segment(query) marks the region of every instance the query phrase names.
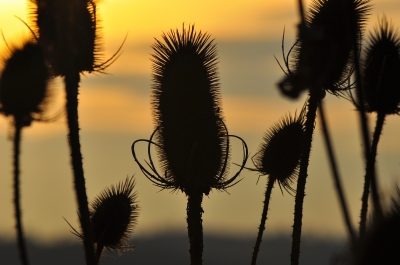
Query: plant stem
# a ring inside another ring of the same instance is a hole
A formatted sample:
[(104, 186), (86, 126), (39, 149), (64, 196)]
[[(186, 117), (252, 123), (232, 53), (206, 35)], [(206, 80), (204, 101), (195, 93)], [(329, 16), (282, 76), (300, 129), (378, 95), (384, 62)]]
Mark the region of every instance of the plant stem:
[(99, 264), (100, 259), (104, 249), (104, 245), (98, 243), (96, 247), (95, 255), (96, 261), (96, 265)]
[(339, 199), (342, 210), (343, 215), (350, 239), (351, 239), (353, 246), (356, 244), (356, 238), (355, 234), (347, 207), (346, 199), (345, 199), (340, 177), (338, 170), (330, 137), (327, 123), (325, 118), (323, 104), (323, 100), (320, 100), (319, 107), (319, 112), (322, 125), (323, 133), (327, 149), (333, 177), (334, 179), (336, 189)]
[(15, 117), (15, 133), (13, 141), (14, 147), (14, 196), (15, 215), (16, 221), (17, 238), (17, 242), (20, 254), (20, 258), (23, 265), (27, 265), (29, 264), (27, 255), (25, 239), (24, 238), (23, 231), (21, 210), (20, 199), (20, 164), (19, 159), (21, 138), (22, 122), (20, 118)]
[(202, 265), (203, 245), (203, 238), (202, 215), (203, 211), (202, 206), (202, 200), (203, 194), (200, 192), (191, 192), (188, 194), (187, 215), (188, 233), (190, 245), (189, 254), (190, 252), (191, 265)]
[(83, 170), (82, 157), (80, 147), (79, 131), (78, 112), (78, 90), (80, 78), (79, 72), (73, 71), (69, 71), (72, 73), (65, 75), (65, 84), (67, 101), (66, 105), (68, 122), (69, 134), (68, 138), (70, 147), (72, 165), (74, 176), (74, 182), (78, 204), (80, 221), (83, 234), (83, 241), (85, 249), (86, 259), (87, 265), (95, 265), (95, 259), (93, 241), (89, 215), (88, 202), (86, 193), (84, 173)]
[[(368, 208), (369, 189), (370, 189), (371, 178), (375, 173), (375, 163), (377, 152), (377, 146), (379, 141), (383, 126), (385, 118), (385, 114), (378, 111), (376, 125), (371, 146), (369, 158), (367, 162), (365, 179), (363, 192), (362, 199), (362, 203), (360, 223), (360, 241), (365, 237)], [(378, 206), (374, 205), (375, 209)]]
[(252, 258), (251, 265), (255, 265), (256, 263), (260, 245), (262, 240), (263, 233), (265, 229), (265, 223), (266, 223), (269, 204), (270, 199), (272, 190), (275, 180), (276, 179), (270, 176), (268, 181), (267, 184), (265, 195), (264, 205), (260, 224), (256, 241), (253, 252)]
[[(361, 74), (359, 62), (359, 45), (356, 38), (354, 38), (353, 47), (353, 51), (355, 74), (357, 102), (361, 102), (358, 104), (359, 108), (359, 114), (361, 130), (363, 140), (364, 152), (365, 159), (367, 166), (370, 159), (371, 152), (370, 149), (370, 140), (367, 117), (365, 110), (364, 102), (364, 97), (361, 80)], [(378, 219), (382, 218), (383, 214), (379, 199), (375, 171), (369, 171), (367, 170), (366, 174), (367, 174), (371, 184), (372, 199), (374, 204), (375, 212)], [(358, 32), (354, 32), (353, 35), (359, 34)]]
[(302, 220), (303, 204), (305, 193), (306, 179), (308, 175), (308, 168), (313, 134), (317, 109), (319, 100), (318, 93), (313, 92), (310, 88), (310, 93), (308, 101), (308, 108), (306, 116), (305, 133), (302, 154), (300, 164), (300, 168), (296, 192), (294, 214), (294, 221), (292, 239), (291, 265), (299, 265), (300, 247), (301, 236)]

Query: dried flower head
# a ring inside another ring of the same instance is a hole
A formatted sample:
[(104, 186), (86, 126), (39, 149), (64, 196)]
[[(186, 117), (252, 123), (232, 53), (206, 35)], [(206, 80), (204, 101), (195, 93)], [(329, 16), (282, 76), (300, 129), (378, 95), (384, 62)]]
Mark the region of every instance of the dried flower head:
[(362, 76), (365, 99), (364, 103), (366, 111), (371, 112), (379, 112), (383, 114), (398, 114), (400, 109), (399, 107), (400, 101), (400, 38), (398, 34), (389, 23), (385, 17), (383, 17), (374, 33), (371, 34), (365, 53), (365, 57), (363, 61), (363, 76)]
[(19, 120), (22, 126), (28, 126), (35, 117), (41, 114), (44, 109), (44, 103), (46, 103), (47, 90), (47, 86), (50, 75), (44, 57), (42, 50), (36, 42), (32, 41), (25, 41), (22, 47), (12, 47), (10, 56), (5, 61), (3, 70), (1, 74), (0, 85), (0, 111), (6, 115), (13, 116), (15, 120)]
[(99, 55), (100, 46), (99, 44), (98, 21), (96, 9), (96, 0), (30, 0), (33, 4), (32, 12), (39, 37), (39, 42), (45, 51), (46, 57), (49, 61), (53, 69), (54, 75), (65, 75), (72, 62), (73, 68), (79, 72), (86, 71), (102, 71), (112, 64), (118, 56), (119, 50), (110, 59), (100, 63), (97, 62)]
[(133, 231), (134, 227), (137, 223), (138, 213), (139, 207), (137, 203), (137, 193), (133, 191), (135, 184), (133, 177), (125, 179), (125, 182), (121, 182), (114, 186), (104, 189), (94, 200), (90, 205), (90, 212), (93, 231), (94, 241), (98, 246), (103, 246), (110, 250), (118, 250), (131, 247), (128, 243), (130, 235)]
[[(215, 45), (208, 34), (195, 31), (193, 24), (187, 29), (183, 26), (182, 32), (172, 30), (162, 36), (163, 42), (156, 39), (156, 43), (153, 47), (154, 52), (152, 56), (153, 68), (153, 77), (152, 98), (153, 114), (157, 128), (150, 139), (149, 143), (153, 143), (151, 138), (156, 137), (161, 167), (165, 174), (164, 178), (157, 174), (150, 156), (150, 166), (156, 177), (147, 171), (143, 172), (157, 185), (164, 188), (180, 189), (187, 193), (194, 190), (206, 194), (213, 188), (222, 189), (232, 185), (239, 172), (232, 178), (226, 180), (227, 165), (229, 154), (229, 137), (223, 119), (220, 103), (220, 94), (217, 71), (217, 53)], [(133, 149), (133, 154), (137, 162), (136, 156)]]
[(285, 116), (268, 130), (258, 151), (252, 159), (257, 171), (264, 175), (269, 175), (269, 178), (275, 179), (282, 189), (282, 187), (290, 193), (295, 191), (290, 185), (297, 174), (301, 156), (305, 130), (304, 113), (304, 107), (303, 110), (298, 117), (287, 115)]
[[(137, 222), (139, 207), (137, 203), (137, 192), (133, 192), (135, 185), (133, 177), (125, 179), (126, 180), (103, 190), (90, 204), (90, 219), (92, 227), (92, 232), (93, 240), (96, 245), (96, 256), (100, 257), (104, 248), (117, 251), (131, 249), (134, 247), (128, 243), (130, 235), (131, 235)], [(72, 227), (73, 231), (72, 233), (81, 239), (83, 239), (83, 235)]]
[(284, 61), (288, 69), (287, 76), (278, 86), (285, 95), (296, 99), (301, 91), (308, 89), (324, 94), (321, 90), (323, 89), (335, 95), (341, 94), (342, 90), (348, 87), (346, 82), (350, 75), (352, 70), (350, 64), (352, 57), (352, 50), (355, 43), (360, 44), (363, 30), (367, 14), (370, 9), (368, 4), (369, 0), (313, 0), (304, 22), (299, 28), (298, 39), (293, 51), (294, 63), (291, 71), (287, 60)]

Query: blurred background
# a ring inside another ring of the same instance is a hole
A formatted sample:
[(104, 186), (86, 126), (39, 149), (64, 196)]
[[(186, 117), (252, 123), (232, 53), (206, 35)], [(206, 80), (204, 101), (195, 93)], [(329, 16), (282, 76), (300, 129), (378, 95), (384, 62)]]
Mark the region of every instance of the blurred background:
[[(282, 62), (282, 34), (285, 29), (285, 52), (293, 45), (298, 21), (297, 0), (248, 0), (158, 1), (104, 0), (97, 2), (99, 25), (100, 62), (112, 56), (127, 36), (121, 55), (107, 70), (107, 74), (87, 73), (82, 77), (79, 106), (82, 150), (88, 198), (92, 200), (102, 189), (134, 175), (141, 210), (133, 238), (148, 238), (167, 233), (185, 234), (186, 230), (186, 197), (180, 192), (161, 191), (145, 178), (131, 156), (131, 145), (135, 140), (149, 138), (154, 128), (150, 107), (151, 67), (150, 55), (155, 38), (160, 39), (163, 32), (173, 29), (181, 29), (183, 25), (195, 24), (196, 29), (210, 33), (218, 47), (222, 105), (229, 133), (240, 136), (247, 142), (251, 156), (255, 154), (266, 130), (286, 114), (301, 110), (307, 94), (295, 101), (282, 97), (275, 84), (284, 76), (274, 57)], [(77, 210), (70, 165), (65, 116), (53, 123), (35, 123), (23, 130), (21, 154), (21, 184), (23, 220), (26, 235), (32, 240), (44, 244), (75, 240), (63, 217), (78, 229)], [(240, 183), (225, 192), (212, 191), (203, 201), (203, 222), (205, 234), (220, 237), (255, 238), (261, 214), (266, 182), (266, 178), (253, 172), (243, 171)], [(321, 136), (321, 129), (317, 118), (306, 190), (303, 218), (303, 235), (341, 241), (346, 235)], [(349, 101), (328, 94), (325, 99), (327, 116), (350, 210), (353, 224), (358, 225), (364, 172), (358, 117), (354, 107)], [(385, 200), (390, 200), (400, 179), (400, 117), (388, 116), (378, 148), (377, 167), (381, 191)], [(12, 149), (10, 120), (2, 116), (0, 122), (0, 238), (13, 241), (15, 235), (12, 200)], [(31, 36), (29, 30), (16, 16), (33, 27), (32, 5), (26, 0), (0, 0), (0, 28), (9, 46)], [(290, 240), (293, 221), (294, 198), (274, 187), (264, 239), (280, 235)], [(395, 0), (370, 1), (374, 8), (369, 16), (367, 30), (372, 30), (384, 13), (393, 23), (396, 29), (400, 24), (400, 2)], [(64, 107), (64, 88), (61, 79), (52, 81), (51, 103), (46, 113), (50, 117)], [(241, 161), (241, 143), (232, 143), (232, 162)], [(9, 53), (5, 40), (0, 40), (0, 51), (3, 58)], [(146, 146), (139, 146), (139, 156), (144, 160)], [(369, 115), (371, 131), (375, 123), (376, 115)], [(234, 174), (238, 167), (232, 164), (229, 171)], [(306, 7), (312, 1), (304, 1)], [(253, 166), (249, 159), (247, 167)]]

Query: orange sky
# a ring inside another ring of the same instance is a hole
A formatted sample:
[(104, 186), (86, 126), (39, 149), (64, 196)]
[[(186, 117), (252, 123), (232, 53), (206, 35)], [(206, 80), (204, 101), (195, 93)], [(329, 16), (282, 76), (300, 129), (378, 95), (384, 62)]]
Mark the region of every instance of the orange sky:
[[(149, 234), (170, 228), (184, 230), (186, 199), (182, 193), (171, 194), (167, 191), (159, 192), (142, 174), (130, 155), (130, 145), (136, 139), (149, 137), (153, 127), (150, 112), (149, 90), (151, 67), (150, 56), (153, 39), (171, 28), (180, 28), (183, 23), (195, 23), (197, 28), (209, 32), (220, 46), (220, 67), (223, 108), (230, 133), (240, 135), (249, 143), (250, 154), (254, 154), (265, 130), (285, 114), (301, 108), (303, 100), (291, 101), (280, 97), (274, 85), (282, 76), (281, 71), (274, 61), (273, 55), (280, 57), (280, 38), (285, 25), (288, 46), (294, 37), (297, 14), (295, 0), (203, 1), (153, 1), (103, 0), (98, 4), (103, 30), (104, 57), (111, 56), (128, 32), (128, 37), (121, 56), (108, 70), (110, 76), (89, 74), (82, 78), (80, 101), (82, 144), (87, 181), (88, 197), (92, 198), (105, 187), (135, 174), (142, 209), (136, 233)], [(54, 240), (60, 237), (70, 237), (69, 230), (62, 217), (66, 218), (77, 227), (76, 209), (66, 141), (65, 119), (49, 124), (35, 124), (23, 131), (22, 154), (22, 200), (23, 216), (27, 234), (41, 240)], [(256, 185), (257, 175), (245, 171), (243, 181), (229, 190), (230, 194), (215, 192), (204, 200), (204, 221), (205, 231), (251, 235), (255, 236), (262, 205), (265, 177)], [(347, 195), (349, 199), (354, 225), (358, 222), (363, 170), (357, 117), (350, 103), (328, 95), (327, 111)], [(319, 127), (317, 125), (312, 153), (303, 224), (305, 232), (333, 236), (343, 236), (345, 232), (327, 165)], [(379, 147), (378, 169), (384, 191), (391, 194), (394, 181), (400, 179), (400, 145), (397, 135), (400, 128), (398, 117), (388, 117)], [(6, 119), (0, 116), (0, 173), (3, 183), (0, 188), (0, 235), (14, 236), (11, 198), (11, 142), (7, 138), (10, 129)], [(9, 43), (29, 34), (26, 28), (14, 15), (28, 21), (26, 0), (0, 0), (0, 27)], [(293, 198), (288, 195), (283, 196), (277, 188), (273, 193), (266, 230), (266, 234), (282, 232), (290, 236), (293, 216)], [(374, 17), (384, 11), (395, 24), (400, 25), (400, 5), (398, 0), (383, 0), (372, 2), (375, 6)], [(63, 106), (63, 85), (58, 81), (54, 82), (54, 101), (50, 113), (54, 113)], [(265, 47), (265, 58), (258, 58), (252, 52), (257, 43), (274, 43), (275, 47)], [(245, 71), (243, 87), (239, 92), (230, 88), (242, 84), (235, 78)], [(262, 78), (264, 73), (273, 79), (264, 78), (253, 88), (252, 79)], [(238, 153), (240, 146), (234, 145), (234, 159), (240, 159)], [(6, 49), (4, 42), (0, 39), (0, 52)], [(371, 128), (375, 119), (372, 115), (370, 120)], [(252, 55), (257, 62), (252, 64)], [(229, 47), (237, 47), (232, 52)], [(263, 89), (272, 91), (263, 93)]]

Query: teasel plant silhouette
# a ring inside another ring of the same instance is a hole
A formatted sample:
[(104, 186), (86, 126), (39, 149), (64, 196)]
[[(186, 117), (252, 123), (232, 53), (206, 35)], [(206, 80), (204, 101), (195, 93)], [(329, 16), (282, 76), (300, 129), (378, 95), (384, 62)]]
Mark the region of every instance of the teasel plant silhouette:
[[(90, 204), (90, 218), (92, 230), (93, 241), (95, 244), (95, 248), (96, 264), (99, 264), (99, 262), (105, 249), (118, 252), (131, 250), (135, 247), (129, 243), (130, 236), (133, 232), (138, 220), (138, 216), (140, 208), (137, 201), (137, 192), (134, 191), (135, 185), (134, 177), (129, 177), (123, 182), (119, 182), (116, 186), (112, 185), (100, 192), (100, 193)], [(71, 226), (67, 220), (66, 221), (72, 230), (71, 232), (80, 239), (83, 240), (84, 238), (83, 234)]]
[(283, 57), (286, 68), (284, 79), (278, 83), (278, 87), (283, 94), (293, 99), (297, 98), (302, 91), (308, 89), (309, 95), (305, 126), (306, 128), (296, 193), (291, 260), (291, 265), (297, 265), (299, 261), (302, 218), (302, 212), (310, 153), (317, 109), (319, 110), (324, 136), (335, 184), (350, 239), (354, 244), (356, 240), (348, 212), (346, 201), (341, 187), (341, 183), (323, 109), (322, 100), (325, 96), (326, 91), (337, 96), (345, 96), (345, 90), (351, 88), (349, 78), (356, 67), (351, 63), (358, 60), (358, 53), (357, 49), (361, 44), (362, 33), (370, 7), (368, 0), (313, 0), (308, 12), (304, 15), (304, 9), (301, 0), (299, 0), (299, 7), (301, 20), (298, 30), (297, 41), (289, 52), (293, 52), (292, 61), (289, 60), (289, 55)]
[[(153, 47), (152, 61), (153, 66), (152, 104), (154, 121), (156, 128), (149, 139), (138, 139), (132, 145), (132, 153), (135, 160), (146, 177), (158, 187), (165, 189), (180, 190), (185, 193), (188, 199), (187, 208), (187, 224), (190, 247), (189, 252), (192, 265), (202, 264), (203, 248), (202, 204), (203, 194), (208, 195), (212, 189), (225, 191), (239, 182), (238, 177), (248, 158), (247, 144), (240, 137), (229, 134), (222, 115), (219, 80), (217, 69), (217, 51), (216, 46), (208, 33), (196, 32), (194, 25), (190, 25), (186, 28), (184, 24), (180, 33), (178, 29), (162, 34), (162, 40), (157, 40)], [(243, 148), (243, 160), (237, 172), (231, 177), (227, 177), (230, 152), (230, 138), (235, 138), (241, 141)], [(135, 150), (135, 145), (140, 142), (148, 143), (148, 160), (145, 167), (138, 159)], [(152, 159), (151, 150), (152, 144), (156, 147), (163, 175), (159, 174)]]
[(50, 75), (42, 49), (35, 40), (25, 40), (21, 46), (10, 46), (6, 43), (10, 51), (10, 55), (5, 60), (0, 79), (0, 113), (11, 117), (14, 129), (13, 144), (13, 177), (14, 201), (17, 238), (17, 242), (20, 254), (21, 263), (25, 265), (29, 264), (23, 229), (21, 208), (20, 195), (20, 156), (22, 128), (30, 126), (33, 120), (40, 120), (48, 102), (48, 83), (50, 79)]
[(267, 184), (262, 214), (255, 245), (253, 251), (251, 264), (255, 265), (260, 247), (267, 217), (269, 207), (269, 203), (273, 186), (277, 182), (283, 195), (283, 189), (292, 195), (296, 192), (291, 186), (298, 174), (298, 169), (302, 151), (302, 146), (304, 141), (305, 125), (304, 123), (305, 105), (299, 115), (293, 117), (289, 114), (283, 117), (268, 130), (264, 136), (263, 140), (256, 154), (252, 158), (255, 168), (245, 168), (257, 172), (262, 176), (268, 175), (268, 179)]
[(66, 92), (66, 104), (67, 120), (69, 131), (68, 137), (71, 155), (71, 160), (74, 177), (74, 183), (78, 205), (83, 236), (83, 241), (85, 249), (86, 261), (88, 265), (95, 265), (95, 256), (93, 243), (91, 234), (89, 210), (88, 205), (80, 144), (79, 131), (78, 100), (78, 92), (80, 80), (80, 74), (83, 72), (102, 72), (118, 58), (120, 49), (109, 59), (99, 63), (99, 56), (100, 52), (97, 11), (96, 1), (90, 0), (31, 0), (32, 6), (32, 14), (38, 36), (39, 42), (44, 51), (46, 58), (49, 62), (54, 75), (64, 77), (65, 88)]
[[(400, 113), (400, 39), (399, 35), (393, 28), (385, 16), (383, 16), (374, 32), (370, 34), (367, 45), (365, 49), (361, 67), (364, 97), (364, 101), (360, 102), (350, 94), (357, 109), (362, 105), (367, 113), (376, 113), (377, 117), (375, 128), (372, 141), (370, 145), (370, 155), (366, 164), (366, 171), (362, 199), (362, 203), (359, 232), (361, 241), (364, 237), (366, 232), (368, 207), (368, 201), (372, 178), (375, 174), (375, 168), (378, 144), (386, 116)], [(382, 217), (382, 211), (379, 197), (379, 193), (375, 190), (376, 194), (373, 198), (374, 208), (374, 212), (377, 216), (376, 218)]]
[(396, 186), (396, 195), (392, 197), (392, 201), (390, 209), (383, 212), (382, 218), (378, 218), (375, 214), (368, 227), (367, 227), (365, 235), (362, 241), (360, 241), (360, 246), (354, 254), (354, 264), (359, 265), (367, 265), (380, 264), (391, 265), (400, 264), (400, 253), (399, 255), (400, 243), (399, 239), (400, 237), (400, 190), (398, 186)]

